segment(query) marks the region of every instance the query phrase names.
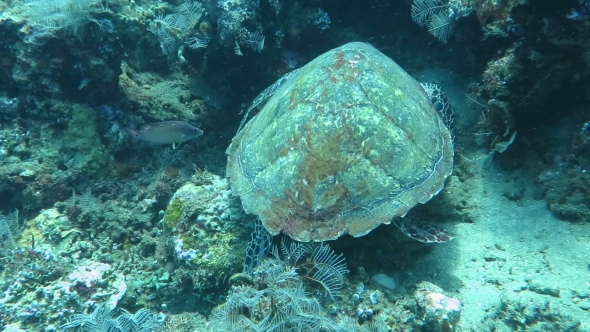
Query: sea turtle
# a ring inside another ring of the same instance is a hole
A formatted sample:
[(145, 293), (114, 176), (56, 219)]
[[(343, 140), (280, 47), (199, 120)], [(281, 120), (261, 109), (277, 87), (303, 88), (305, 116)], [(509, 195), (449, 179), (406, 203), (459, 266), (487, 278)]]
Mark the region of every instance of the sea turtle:
[(227, 174), (234, 194), (240, 196), (245, 212), (257, 215), (267, 230), (274, 235), (283, 232), (298, 241), (322, 241), (334, 239), (346, 233), (358, 237), (366, 234), (379, 225), (394, 222), (407, 234), (424, 242), (441, 242), (451, 238), (446, 232), (400, 219), (414, 206), (429, 200), (440, 191), (453, 168), (453, 143), (451, 133), (431, 101), (447, 102), (439, 95), (428, 95), (423, 87), (392, 60), (367, 43), (353, 42), (328, 51), (301, 68), (287, 75), (256, 99), (255, 105), (270, 96), (260, 112), (239, 130), (227, 150), (228, 157)]

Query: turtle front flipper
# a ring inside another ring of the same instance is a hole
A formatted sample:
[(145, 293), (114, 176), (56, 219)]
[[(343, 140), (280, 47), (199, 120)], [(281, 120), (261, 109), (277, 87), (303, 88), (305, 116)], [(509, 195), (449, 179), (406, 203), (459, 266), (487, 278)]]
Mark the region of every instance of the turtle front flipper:
[(440, 243), (447, 242), (453, 239), (456, 236), (445, 229), (439, 228), (421, 220), (409, 217), (402, 218), (396, 218), (392, 221), (404, 234), (413, 239), (423, 243)]
[(447, 98), (445, 93), (439, 85), (432, 83), (420, 83), (421, 86), (428, 95), (433, 106), (451, 133), (454, 140), (455, 129), (456, 131), (455, 120), (455, 116), (451, 105)]

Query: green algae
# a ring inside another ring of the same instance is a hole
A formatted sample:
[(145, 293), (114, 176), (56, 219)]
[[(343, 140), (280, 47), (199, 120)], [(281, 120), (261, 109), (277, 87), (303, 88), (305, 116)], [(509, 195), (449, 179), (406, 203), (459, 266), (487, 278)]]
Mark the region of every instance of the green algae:
[(165, 213), (164, 223), (167, 229), (172, 229), (176, 227), (181, 218), (183, 210), (183, 204), (180, 199), (176, 199), (171, 202), (166, 209), (166, 215)]

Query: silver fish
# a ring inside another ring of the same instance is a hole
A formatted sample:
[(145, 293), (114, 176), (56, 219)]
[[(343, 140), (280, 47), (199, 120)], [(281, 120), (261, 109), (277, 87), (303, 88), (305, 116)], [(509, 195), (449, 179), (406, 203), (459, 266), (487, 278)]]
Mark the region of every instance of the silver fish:
[(174, 146), (179, 143), (195, 138), (203, 134), (203, 131), (184, 121), (164, 121), (145, 125), (139, 131), (127, 129), (135, 141), (144, 141), (159, 144), (173, 144)]

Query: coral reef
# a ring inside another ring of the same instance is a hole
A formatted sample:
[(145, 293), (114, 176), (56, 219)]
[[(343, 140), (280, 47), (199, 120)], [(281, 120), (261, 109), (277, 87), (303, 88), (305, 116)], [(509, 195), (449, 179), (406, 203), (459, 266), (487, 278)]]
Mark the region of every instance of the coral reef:
[(473, 4), (476, 15), (486, 35), (492, 35), (507, 36), (512, 31), (516, 30), (512, 17), (512, 13), (516, 6), (527, 4), (527, 0), (510, 0), (506, 1), (484, 0), (474, 0)]
[(439, 287), (428, 282), (422, 282), (418, 284), (414, 295), (419, 306), (422, 310), (422, 320), (429, 331), (454, 331), (460, 318), (461, 312), (461, 302), (457, 299), (449, 297), (443, 294), (443, 290)]
[(537, 180), (541, 186), (544, 197), (548, 203), (549, 209), (557, 215), (567, 220), (580, 222), (581, 221), (590, 222), (590, 175), (589, 171), (590, 167), (590, 159), (589, 155), (590, 143), (590, 136), (588, 128), (588, 123), (584, 123), (578, 133), (573, 136), (568, 147), (558, 146), (552, 148), (548, 154), (552, 158), (552, 162), (538, 175)]
[(238, 224), (243, 222), (247, 224), (249, 219), (253, 228), (254, 220), (247, 217), (242, 211), (238, 200), (230, 195), (227, 181), (211, 173), (205, 172), (177, 190), (172, 197), (166, 209), (163, 220), (164, 233), (172, 248), (170, 248), (180, 269), (184, 270), (182, 274), (177, 273), (172, 276), (171, 281), (180, 283), (181, 277), (188, 277), (200, 295), (204, 297), (224, 283), (231, 275), (241, 269), (245, 256), (245, 249), (239, 251), (233, 248), (245, 248), (249, 234), (249, 227)]
[(184, 119), (190, 122), (200, 123), (207, 108), (202, 103), (196, 100), (191, 101), (191, 93), (188, 87), (188, 77), (182, 76), (176, 78), (164, 79), (157, 74), (148, 72), (136, 73), (127, 63), (123, 62), (121, 66), (122, 72), (119, 78), (119, 86), (120, 90), (126, 97), (126, 103), (125, 107), (130, 110), (140, 111), (145, 116), (149, 118), (163, 120), (173, 118)]

